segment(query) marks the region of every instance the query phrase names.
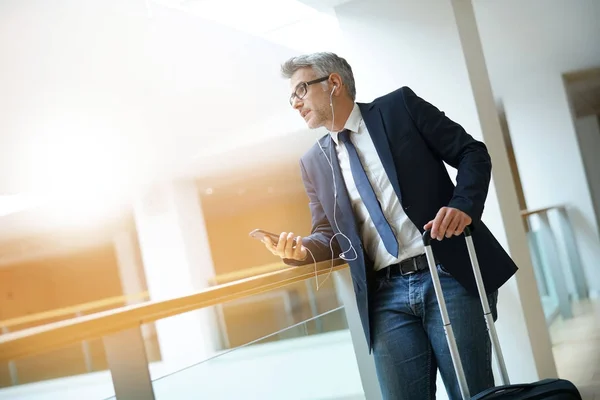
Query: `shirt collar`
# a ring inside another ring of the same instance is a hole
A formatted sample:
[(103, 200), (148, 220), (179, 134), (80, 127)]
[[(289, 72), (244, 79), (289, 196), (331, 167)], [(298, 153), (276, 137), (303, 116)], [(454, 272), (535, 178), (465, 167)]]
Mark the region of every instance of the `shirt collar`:
[[(362, 121), (362, 116), (358, 105), (354, 102), (354, 107), (345, 124), (343, 130), (348, 130), (351, 132), (358, 133), (361, 121)], [(334, 141), (337, 146), (338, 144), (338, 136), (339, 132), (331, 132), (331, 136)]]

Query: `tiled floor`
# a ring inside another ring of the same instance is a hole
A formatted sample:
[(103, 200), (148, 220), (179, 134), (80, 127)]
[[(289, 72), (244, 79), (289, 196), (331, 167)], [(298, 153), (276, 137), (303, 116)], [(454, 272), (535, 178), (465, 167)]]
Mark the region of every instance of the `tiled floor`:
[(553, 350), (558, 373), (561, 378), (570, 380), (578, 387), (584, 400), (600, 400), (600, 300), (587, 300), (573, 305), (574, 317), (568, 320), (557, 318), (550, 328), (550, 332), (553, 344)]

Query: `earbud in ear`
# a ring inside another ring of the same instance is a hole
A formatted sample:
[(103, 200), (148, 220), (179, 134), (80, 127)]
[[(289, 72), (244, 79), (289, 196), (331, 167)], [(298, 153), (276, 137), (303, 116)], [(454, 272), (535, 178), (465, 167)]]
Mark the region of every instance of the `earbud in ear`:
[(330, 94), (330, 104), (331, 108), (333, 106), (332, 103), (332, 97), (334, 92), (337, 87), (334, 83), (334, 85), (333, 88)]

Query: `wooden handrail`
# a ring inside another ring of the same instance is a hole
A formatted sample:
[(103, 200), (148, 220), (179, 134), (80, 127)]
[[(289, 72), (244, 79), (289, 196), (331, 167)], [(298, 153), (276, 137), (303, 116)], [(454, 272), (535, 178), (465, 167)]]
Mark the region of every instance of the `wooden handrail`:
[[(95, 301), (42, 312), (9, 319), (0, 321), (0, 328), (4, 327), (9, 329), (15, 326), (28, 324), (50, 319), (58, 318), (66, 316), (71, 316), (79, 312), (86, 312), (118, 304), (132, 300), (147, 300), (149, 297), (149, 293), (146, 291), (135, 294), (116, 296)], [(217, 275), (209, 281), (214, 284), (222, 284), (283, 269), (290, 267), (280, 262), (248, 268), (241, 270), (223, 274)]]
[(257, 266), (222, 274), (217, 275), (210, 280), (212, 284), (221, 284), (239, 280), (244, 279), (263, 274), (276, 271), (290, 267), (281, 262), (278, 262), (265, 265)]
[(560, 205), (556, 206), (552, 206), (538, 209), (528, 210), (522, 210), (521, 213), (522, 217), (527, 217), (531, 215), (537, 214), (544, 213), (553, 209), (557, 209), (564, 208), (564, 206)]
[[(13, 327), (66, 316), (71, 316), (79, 312), (87, 312), (101, 308), (108, 307), (132, 300), (145, 300), (149, 299), (149, 293), (146, 291), (135, 294), (116, 296), (95, 301), (42, 312), (9, 319), (0, 321), (0, 328), (4, 327), (9, 329)], [(210, 280), (212, 284), (222, 284), (283, 269), (289, 267), (281, 262), (269, 264), (253, 267), (218, 275)]]
[(136, 293), (137, 294), (116, 296), (95, 301), (43, 312), (23, 316), (0, 321), (0, 328), (4, 327), (9, 329), (15, 326), (38, 322), (40, 321), (67, 316), (71, 316), (79, 312), (85, 312), (116, 305), (132, 300), (145, 300), (149, 298), (148, 291)]
[(191, 294), (176, 298), (159, 301), (150, 301), (53, 323), (37, 327), (30, 328), (0, 336), (0, 364), (13, 360), (57, 349), (86, 340), (90, 340), (172, 316), (264, 292), (335, 271), (347, 268), (343, 260), (335, 260), (332, 265), (331, 261), (297, 267), (292, 267), (213, 287)]

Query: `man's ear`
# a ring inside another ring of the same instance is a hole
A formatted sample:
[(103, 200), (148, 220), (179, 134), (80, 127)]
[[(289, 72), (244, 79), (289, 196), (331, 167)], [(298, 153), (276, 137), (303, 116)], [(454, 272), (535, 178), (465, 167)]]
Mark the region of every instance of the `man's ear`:
[(334, 91), (342, 87), (342, 80), (340, 75), (336, 73), (332, 73), (334, 74), (331, 74), (329, 80), (332, 85)]

